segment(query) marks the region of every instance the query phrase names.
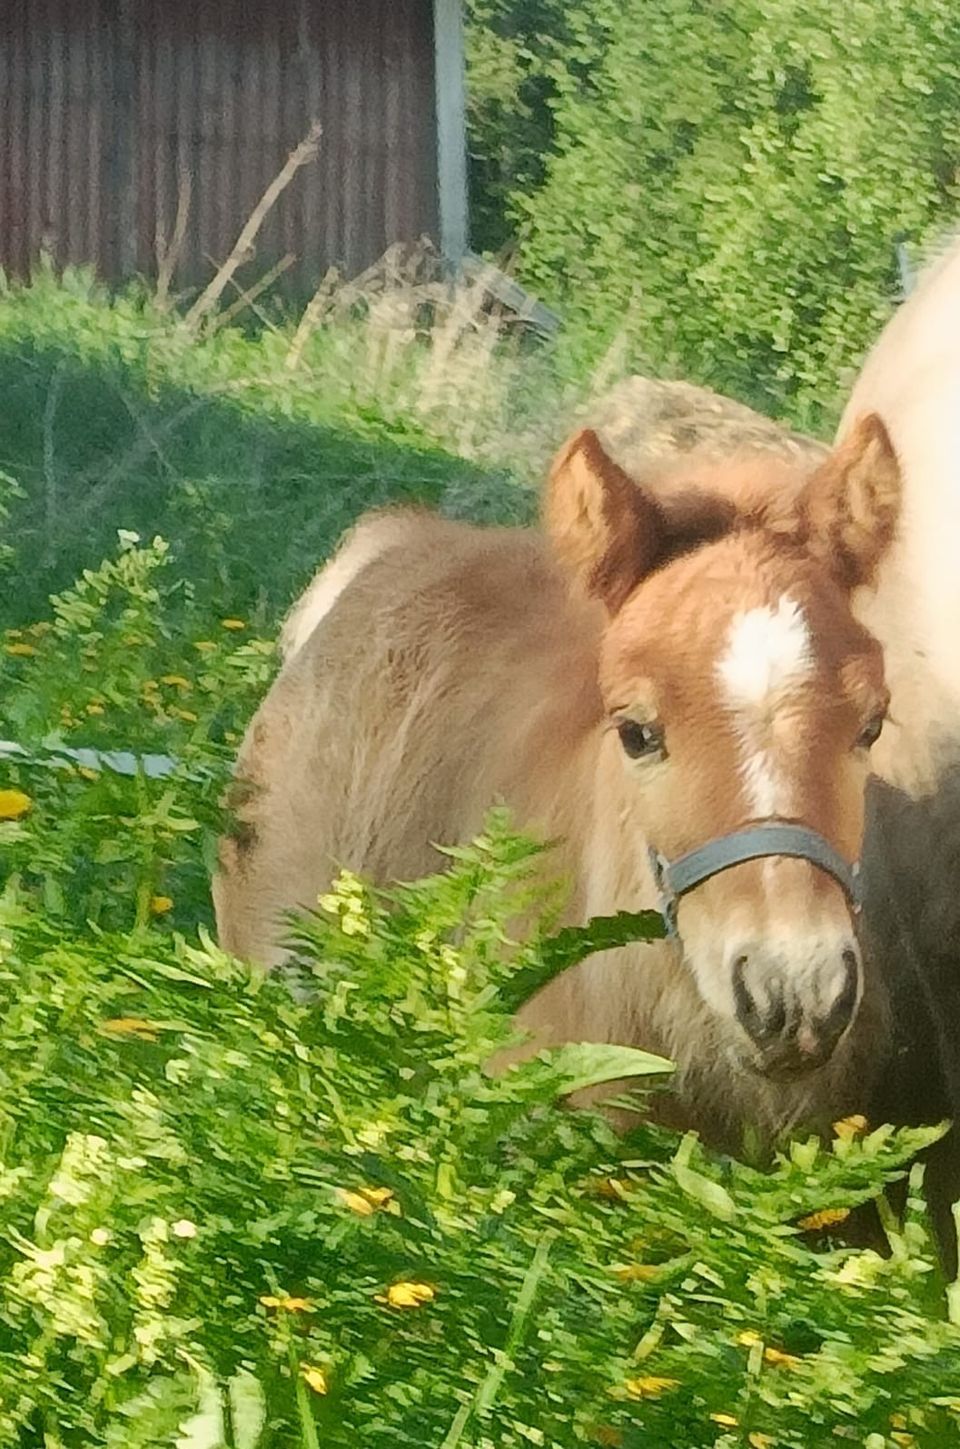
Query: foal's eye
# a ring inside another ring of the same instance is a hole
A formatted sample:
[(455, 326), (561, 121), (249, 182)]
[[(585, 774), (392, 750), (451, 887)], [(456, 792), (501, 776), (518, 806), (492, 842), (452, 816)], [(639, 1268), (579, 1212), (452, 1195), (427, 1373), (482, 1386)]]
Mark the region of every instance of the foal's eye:
[(857, 738), (856, 744), (857, 748), (868, 750), (876, 743), (880, 736), (884, 725), (884, 718), (883, 714), (877, 714), (865, 724)]
[(664, 729), (656, 722), (642, 723), (628, 719), (618, 722), (616, 727), (623, 749), (628, 756), (635, 759), (663, 754), (665, 747)]

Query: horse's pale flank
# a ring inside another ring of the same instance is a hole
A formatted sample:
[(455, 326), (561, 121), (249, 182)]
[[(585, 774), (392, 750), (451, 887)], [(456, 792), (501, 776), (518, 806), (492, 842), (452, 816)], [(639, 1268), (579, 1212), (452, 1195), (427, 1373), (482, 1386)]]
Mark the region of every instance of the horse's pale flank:
[[(224, 946), (270, 965), (282, 958), (283, 912), (312, 904), (340, 863), (380, 880), (412, 877), (439, 864), (431, 844), (461, 841), (477, 831), (490, 804), (505, 800), (519, 824), (562, 842), (547, 861), (570, 879), (572, 919), (656, 905), (648, 846), (669, 859), (760, 820), (805, 824), (849, 863), (859, 858), (870, 750), (886, 715), (887, 693), (880, 647), (851, 611), (851, 592), (872, 581), (897, 529), (900, 471), (882, 423), (867, 414), (836, 452), (756, 450), (719, 461), (704, 449), (628, 477), (589, 429), (575, 435), (555, 460), (544, 496), (544, 531), (478, 529), (411, 512), (376, 515), (360, 523), (305, 595), (286, 628), (284, 666), (248, 731), (239, 762), (239, 829), (224, 845), (215, 896)], [(859, 1107), (880, 1007), (862, 960), (849, 900), (835, 877), (809, 860), (777, 857), (734, 864), (681, 897), (677, 940), (595, 956), (545, 989), (522, 1013), (538, 1041), (591, 1038), (643, 1045), (676, 1058), (682, 1117), (721, 1138), (747, 1121), (770, 1129)]]

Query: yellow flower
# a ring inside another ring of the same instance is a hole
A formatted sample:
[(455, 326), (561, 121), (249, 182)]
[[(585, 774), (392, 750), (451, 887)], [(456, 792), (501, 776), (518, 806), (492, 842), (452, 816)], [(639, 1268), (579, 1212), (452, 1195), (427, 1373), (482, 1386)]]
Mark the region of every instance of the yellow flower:
[(734, 1428), (738, 1426), (738, 1421), (736, 1417), (728, 1413), (716, 1412), (709, 1415), (710, 1420), (722, 1427), (730, 1428)]
[(37, 649), (30, 643), (16, 641), (5, 645), (5, 650), (8, 655), (19, 657), (31, 657), (37, 655)]
[(172, 674), (168, 674), (160, 677), (160, 683), (188, 691), (191, 687), (190, 681), (182, 675)]
[(337, 1193), (338, 1198), (341, 1203), (359, 1216), (369, 1216), (373, 1215), (375, 1208), (365, 1197), (358, 1193), (338, 1188)]
[(769, 1449), (776, 1443), (772, 1436), (762, 1433), (754, 1431), (748, 1435), (748, 1443), (751, 1449)]
[(83, 765), (77, 767), (80, 776), (90, 781), (97, 781), (100, 777), (100, 772)]
[(365, 1199), (375, 1207), (380, 1207), (385, 1205), (394, 1195), (391, 1189), (384, 1187), (364, 1187), (359, 1190)]
[(814, 1231), (836, 1225), (845, 1221), (850, 1216), (850, 1208), (834, 1208), (819, 1211), (798, 1220), (797, 1226), (804, 1230)]
[(173, 899), (165, 895), (155, 895), (151, 897), (149, 909), (152, 915), (161, 915), (170, 911), (174, 904)]
[(136, 1017), (122, 1017), (106, 1020), (101, 1025), (101, 1030), (113, 1035), (130, 1035), (142, 1040), (157, 1041), (157, 1034), (155, 1026), (147, 1020)]
[(833, 1123), (833, 1130), (837, 1137), (844, 1141), (848, 1141), (867, 1131), (868, 1123), (865, 1117), (859, 1114), (854, 1114)]
[(423, 1282), (402, 1280), (389, 1286), (385, 1295), (377, 1295), (376, 1300), (395, 1308), (414, 1308), (431, 1301), (436, 1297), (435, 1289)]
[(313, 1303), (307, 1299), (283, 1294), (278, 1295), (264, 1295), (259, 1298), (260, 1305), (272, 1310), (294, 1313), (299, 1312), (313, 1312)]
[(905, 1415), (900, 1412), (892, 1412), (889, 1419), (891, 1428), (895, 1430), (904, 1431), (908, 1429), (908, 1421)]
[(328, 1392), (328, 1383), (326, 1375), (322, 1369), (313, 1365), (301, 1364), (301, 1373), (308, 1386), (316, 1393), (323, 1395)]
[(86, 713), (91, 716), (101, 716), (105, 713), (103, 704), (92, 702), (86, 706)]
[(763, 1357), (765, 1362), (773, 1366), (796, 1368), (801, 1365), (802, 1360), (797, 1356), (771, 1346), (764, 1347)]
[(198, 717), (194, 712), (180, 708), (176, 706), (171, 706), (168, 711), (171, 716), (186, 722), (197, 722)]
[(245, 629), (246, 625), (244, 621), (236, 618), (226, 618), (221, 621), (221, 627), (228, 630), (235, 631), (240, 631)]
[(14, 788), (0, 789), (0, 821), (18, 820), (32, 808), (32, 802), (29, 796), (19, 789)]
[(679, 1386), (679, 1381), (673, 1378), (653, 1376), (626, 1379), (624, 1387), (630, 1396), (637, 1399), (658, 1397), (664, 1392)]
[(383, 1187), (362, 1187), (356, 1191), (337, 1189), (337, 1195), (340, 1202), (354, 1212), (361, 1216), (370, 1216), (379, 1208), (389, 1206), (394, 1195), (391, 1189)]
[(752, 1347), (761, 1341), (760, 1335), (755, 1330), (745, 1330), (738, 1335), (737, 1342), (740, 1346)]

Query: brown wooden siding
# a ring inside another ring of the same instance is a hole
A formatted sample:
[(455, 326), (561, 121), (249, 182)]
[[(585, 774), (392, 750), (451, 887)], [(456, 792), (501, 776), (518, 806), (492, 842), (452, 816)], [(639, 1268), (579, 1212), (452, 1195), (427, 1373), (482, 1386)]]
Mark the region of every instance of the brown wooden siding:
[(190, 223), (177, 281), (203, 280), (226, 257), (244, 220), (315, 116), (323, 126), (319, 157), (295, 178), (262, 229), (254, 272), (290, 250), (300, 258), (298, 277), (307, 286), (331, 263), (354, 273), (375, 260), (391, 242), (438, 234), (432, 14), (428, 0), (59, 0), (0, 0), (0, 266), (24, 275), (44, 247), (58, 264), (90, 262), (107, 278), (155, 271), (157, 229), (169, 237), (176, 213), (179, 175), (188, 170), (193, 181)]

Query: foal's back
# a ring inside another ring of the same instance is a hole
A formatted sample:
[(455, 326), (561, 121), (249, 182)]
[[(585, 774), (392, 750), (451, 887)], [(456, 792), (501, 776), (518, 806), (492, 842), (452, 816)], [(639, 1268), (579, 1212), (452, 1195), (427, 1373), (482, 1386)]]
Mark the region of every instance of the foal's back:
[(594, 663), (599, 620), (591, 606), (574, 602), (540, 535), (529, 530), (479, 529), (421, 513), (377, 515), (361, 522), (307, 592), (286, 630), (287, 657), (277, 680), (247, 731), (238, 766), (240, 830), (225, 846), (215, 890), (222, 942), (228, 950), (269, 964), (279, 959), (277, 919), (293, 906), (311, 906), (342, 863), (377, 881), (414, 877), (439, 865), (433, 844), (455, 843), (477, 832), (492, 801), (504, 800), (525, 824), (574, 844), (586, 803), (584, 746), (600, 718)]

